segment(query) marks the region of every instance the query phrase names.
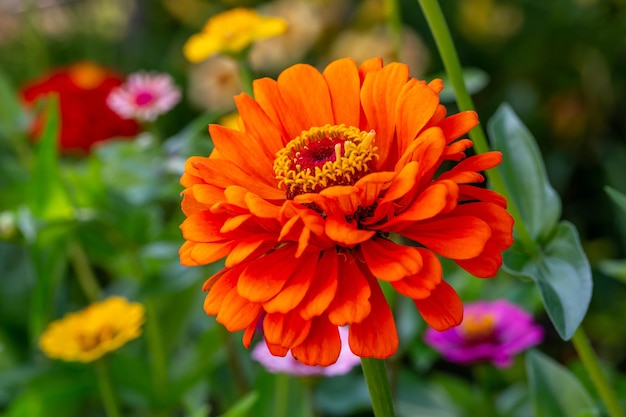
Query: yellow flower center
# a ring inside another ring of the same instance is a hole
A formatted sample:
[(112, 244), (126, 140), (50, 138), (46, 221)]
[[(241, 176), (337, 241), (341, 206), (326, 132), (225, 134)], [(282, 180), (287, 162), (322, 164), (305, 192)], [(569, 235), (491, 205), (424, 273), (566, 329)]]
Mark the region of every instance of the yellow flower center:
[(79, 345), (82, 351), (89, 351), (93, 350), (97, 348), (105, 342), (114, 338), (116, 334), (115, 330), (112, 326), (108, 325), (103, 325), (98, 331), (94, 332), (82, 332), (77, 335)]
[(374, 163), (378, 158), (377, 149), (374, 145), (375, 131), (365, 132), (355, 127), (347, 127), (343, 125), (327, 125), (322, 127), (315, 127), (303, 132), (278, 152), (274, 164), (275, 177), (279, 182), (279, 188), (285, 189), (288, 200), (301, 193), (318, 192), (325, 188), (335, 185), (350, 185), (374, 169)]
[(490, 339), (493, 335), (495, 323), (495, 318), (490, 314), (485, 314), (478, 316), (469, 316), (465, 317), (459, 329), (465, 339), (469, 341), (484, 341)]
[(81, 62), (73, 65), (69, 70), (69, 75), (73, 82), (79, 87), (85, 89), (94, 89), (100, 85), (106, 77), (106, 73), (104, 69), (90, 62)]

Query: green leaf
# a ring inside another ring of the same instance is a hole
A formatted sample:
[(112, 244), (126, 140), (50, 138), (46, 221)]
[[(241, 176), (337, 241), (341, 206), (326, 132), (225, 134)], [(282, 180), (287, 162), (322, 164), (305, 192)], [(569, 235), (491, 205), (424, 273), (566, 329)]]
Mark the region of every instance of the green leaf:
[(240, 417), (247, 416), (252, 407), (256, 402), (258, 400), (259, 396), (257, 392), (254, 391), (249, 393), (241, 399), (234, 404), (227, 412), (221, 415), (221, 417)]
[(512, 248), (504, 253), (504, 270), (513, 275), (532, 279), (538, 288), (547, 312), (559, 335), (565, 340), (569, 340), (584, 318), (591, 298), (592, 288), (592, 279), (590, 266), (581, 245), (578, 234), (574, 226), (564, 221), (558, 225), (549, 239), (542, 247), (538, 255), (531, 258), (516, 241)]
[(626, 283), (626, 259), (616, 260), (610, 260), (606, 259), (599, 262), (598, 267), (603, 273), (611, 277), (624, 283)]
[(626, 195), (618, 191), (611, 187), (605, 185), (604, 189), (613, 201), (615, 203), (626, 213)]
[(26, 124), (26, 118), (23, 109), (18, 100), (18, 96), (12, 87), (10, 82), (4, 73), (0, 70), (0, 103), (3, 103), (0, 107), (0, 135), (6, 136), (10, 140), (14, 137), (19, 135), (19, 132), (25, 128)]
[(525, 227), (528, 232), (535, 242), (541, 243), (551, 234), (561, 215), (561, 203), (558, 195), (549, 183), (541, 155), (534, 138), (510, 107), (503, 103), (488, 123), (488, 130), (494, 149), (503, 152), (503, 161), (496, 169), (501, 172), (509, 197), (509, 204), (514, 205), (521, 217), (522, 222), (516, 222), (515, 228)]
[(526, 366), (529, 382), (529, 389), (535, 412), (535, 417), (570, 417), (599, 416), (599, 412), (591, 397), (579, 381), (569, 370), (542, 353), (533, 350), (528, 352), (526, 356)]
[(62, 182), (58, 158), (57, 141), (60, 130), (58, 100), (55, 96), (51, 96), (46, 100), (45, 119), (45, 126), (36, 146), (30, 197), (30, 208), (37, 217), (47, 220), (69, 219), (73, 217), (73, 209), (66, 190)]

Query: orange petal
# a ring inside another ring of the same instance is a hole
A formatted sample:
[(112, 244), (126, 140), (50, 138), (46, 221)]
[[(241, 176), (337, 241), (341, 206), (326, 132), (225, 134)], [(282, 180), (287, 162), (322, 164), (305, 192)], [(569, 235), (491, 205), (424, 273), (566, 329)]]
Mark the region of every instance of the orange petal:
[(276, 152), (283, 147), (287, 140), (281, 136), (282, 132), (280, 128), (274, 125), (274, 121), (265, 113), (259, 104), (243, 92), (242, 94), (234, 97), (242, 121), (243, 121), (245, 132), (255, 137), (259, 141), (259, 145), (265, 150), (265, 154), (270, 158), (274, 158)]
[[(238, 294), (235, 287), (224, 297), (223, 302), (216, 317), (216, 321), (223, 324), (230, 332), (238, 331), (245, 329), (253, 323), (257, 322), (259, 317), (262, 312), (262, 306), (258, 303), (253, 303)], [(215, 285), (212, 290), (215, 290)]]
[(371, 313), (360, 322), (351, 324), (349, 328), (349, 344), (351, 349), (354, 354), (360, 357), (372, 357), (382, 359), (392, 356), (397, 350), (399, 341), (394, 319), (390, 308), (386, 300), (378, 283), (374, 280), (370, 279), (369, 285), (372, 292), (370, 300), (371, 306)]
[(370, 127), (376, 131), (376, 145), (378, 149), (379, 159), (376, 166), (380, 170), (387, 170), (387, 160), (394, 160), (397, 156), (397, 150), (392, 142), (395, 131), (396, 113), (396, 104), (398, 96), (403, 87), (409, 81), (409, 74), (408, 65), (397, 63), (391, 63), (375, 73), (371, 73), (364, 79), (361, 91), (361, 102), (364, 113), (367, 118)]
[(362, 85), (364, 79), (368, 73), (377, 71), (383, 68), (383, 62), (382, 58), (372, 58), (363, 62), (358, 68), (361, 82)]
[(463, 111), (446, 118), (439, 122), (438, 125), (443, 131), (448, 143), (449, 143), (467, 133), (479, 123), (477, 113), (473, 111)]
[(457, 184), (448, 180), (443, 181), (437, 181), (433, 183), (421, 193), (411, 206), (394, 218), (388, 225), (395, 224), (402, 222), (413, 222), (432, 218), (440, 214), (449, 212), (456, 207), (458, 199), (458, 188)]
[(366, 278), (356, 264), (358, 260), (344, 252), (339, 252), (338, 286), (337, 291), (333, 300), (328, 308), (328, 316), (331, 322), (336, 325), (341, 326), (351, 323), (356, 323), (361, 321), (370, 314), (371, 308), (369, 300), (371, 293), (370, 287)]
[(355, 213), (360, 206), (361, 201), (359, 197), (361, 190), (360, 188), (353, 186), (333, 186), (322, 190), (318, 195), (331, 199), (338, 210), (331, 210), (326, 214), (343, 215), (349, 215)]
[(398, 154), (402, 155), (408, 146), (416, 137), (433, 116), (439, 104), (439, 96), (424, 82), (420, 81), (416, 81), (402, 91), (398, 99), (397, 108), (397, 122)]
[(417, 300), (413, 300), (425, 322), (437, 331), (444, 331), (461, 323), (463, 318), (463, 306), (459, 297), (453, 288), (443, 280), (435, 289), (428, 298)]
[(305, 297), (300, 306), (300, 313), (304, 320), (308, 320), (323, 313), (328, 307), (335, 296), (338, 285), (338, 254), (332, 249), (323, 251), (315, 270), (315, 277)]
[(232, 243), (235, 243), (231, 248), (225, 261), (225, 267), (232, 267), (242, 263), (249, 259), (257, 257), (273, 248), (278, 243), (274, 241), (275, 235), (268, 235), (264, 236), (259, 234), (255, 234), (245, 239), (241, 239)]
[(443, 89), (444, 88), (442, 80), (438, 78), (434, 79), (428, 83), (428, 87), (432, 89), (435, 93), (439, 94)]
[(269, 313), (265, 315), (263, 322), (263, 332), (268, 343), (280, 345), (290, 349), (300, 344), (306, 339), (312, 324), (311, 320), (304, 320), (298, 311), (294, 310), (286, 314), (280, 313)]
[(455, 259), (470, 259), (479, 255), (483, 250), (486, 243), (491, 235), (491, 229), (487, 223), (477, 217), (471, 216), (451, 216), (444, 218), (439, 218), (418, 223), (413, 227), (401, 230), (401, 234), (421, 244), (439, 254), (445, 257)]
[(270, 353), (274, 356), (283, 357), (287, 356), (286, 355), (289, 351), (289, 349), (277, 344), (272, 344), (268, 342), (267, 343), (267, 338), (266, 340), (266, 344)]
[(190, 242), (188, 241), (183, 244), (179, 251), (181, 265), (192, 266), (207, 265), (221, 259), (229, 254), (236, 245), (235, 241), (216, 242), (206, 243)]
[(441, 264), (438, 258), (429, 250), (422, 248), (416, 248), (422, 258), (422, 267), (418, 272), (413, 275), (407, 276), (400, 280), (391, 283), (394, 288), (401, 294), (413, 299), (422, 299), (428, 297), (438, 284), (442, 281), (443, 273)]
[(294, 358), (307, 365), (313, 366), (317, 365), (322, 366), (329, 366), (336, 362), (339, 356), (341, 349), (341, 341), (338, 328), (334, 325), (325, 317), (320, 317), (313, 320), (313, 323), (307, 337), (302, 343), (291, 350)]
[(445, 139), (440, 128), (434, 127), (426, 130), (420, 133), (417, 139), (410, 144), (395, 166), (396, 172), (411, 161), (417, 161), (419, 165), (419, 171), (418, 178), (422, 181), (430, 181), (434, 172), (439, 166), (443, 158), (443, 153), (445, 149)]
[(397, 199), (403, 196), (416, 185), (419, 168), (419, 163), (412, 161), (405, 165), (394, 179), (390, 186), (387, 190), (381, 202), (389, 202)]
[(335, 216), (326, 217), (325, 224), (325, 232), (328, 237), (338, 244), (345, 247), (352, 247), (358, 244), (366, 241), (376, 234), (376, 231), (358, 229), (356, 223), (347, 223), (344, 218), (335, 217)]
[(284, 119), (290, 117), (294, 121), (284, 124), (291, 139), (299, 136), (303, 130), (307, 130), (315, 126), (323, 126), (333, 122), (334, 118), (332, 110), (330, 93), (325, 79), (313, 66), (306, 64), (297, 64), (286, 69), (279, 75), (277, 80), (279, 91), (285, 102), (287, 112), (281, 117)]
[(513, 225), (513, 219), (506, 211), (503, 207), (494, 204), (477, 202), (478, 203), (470, 203), (461, 205), (459, 213), (473, 215), (485, 221), (491, 228), (491, 236), (480, 255), (472, 259), (456, 261), (460, 266), (475, 276), (485, 278), (495, 276), (502, 263), (502, 258), (501, 254), (512, 245), (513, 241), (512, 235)]
[(209, 131), (215, 147), (223, 158), (232, 162), (243, 171), (257, 179), (257, 181), (261, 180), (271, 186), (276, 186), (277, 182), (274, 175), (273, 166), (273, 158), (268, 157), (256, 138), (246, 133), (235, 130), (220, 125), (210, 124)]
[(258, 217), (274, 219), (278, 218), (280, 210), (280, 207), (270, 203), (251, 192), (248, 192), (245, 196), (245, 201), (246, 205), (251, 213)]
[(507, 202), (505, 198), (496, 192), (492, 190), (484, 188), (471, 185), (459, 185), (459, 201), (469, 201), (476, 200), (495, 204), (501, 207), (506, 208), (507, 206)]
[(344, 124), (347, 126), (359, 126), (360, 106), (360, 98), (359, 94), (360, 86), (359, 74), (355, 62), (351, 59), (347, 58), (334, 61), (325, 68), (323, 75), (327, 82), (331, 98), (332, 106), (334, 117), (334, 124)]
[(261, 108), (271, 121), (274, 126), (281, 132), (280, 136), (284, 142), (281, 147), (281, 148), (290, 140), (294, 138), (288, 134), (281, 117), (285, 110), (288, 110), (280, 93), (276, 81), (269, 78), (261, 78), (253, 81), (253, 86), (254, 98)]
[(416, 248), (399, 245), (387, 239), (379, 238), (374, 238), (360, 245), (360, 248), (367, 267), (376, 278), (386, 281), (397, 281), (407, 276), (415, 274), (422, 269), (422, 258), (419, 252)]
[(211, 284), (210, 289), (204, 301), (204, 309), (207, 315), (215, 315), (219, 312), (227, 294), (236, 289), (238, 273), (240, 272), (240, 269), (232, 270), (234, 269), (228, 269), (230, 270), (221, 271), (216, 274), (205, 283), (205, 288), (208, 287), (209, 282)]
[[(458, 183), (475, 182), (482, 181), (482, 177), (476, 172), (486, 170), (497, 166), (502, 160), (502, 154), (497, 151), (491, 151), (470, 157), (460, 162), (450, 170), (441, 174), (438, 179), (450, 179)], [(474, 180), (475, 176), (480, 176), (481, 180)]]
[(258, 321), (262, 314), (259, 314), (259, 315), (257, 319), (252, 321), (248, 327), (246, 328), (242, 337), (242, 343), (244, 347), (249, 348), (251, 344), (253, 338), (258, 325)]
[(392, 171), (390, 172), (376, 172), (365, 176), (356, 182), (354, 186), (359, 188), (362, 190), (360, 194), (361, 202), (361, 206), (366, 207), (373, 205), (378, 198), (381, 192), (389, 187), (398, 173)]
[(278, 294), (263, 305), (266, 312), (271, 313), (286, 313), (291, 310), (302, 301), (310, 287), (315, 275), (315, 267), (318, 261), (319, 255), (317, 252), (304, 254), (299, 260), (299, 268), (288, 280), (284, 286)]
[(237, 286), (239, 294), (250, 301), (263, 303), (266, 302), (276, 295), (283, 287), (287, 281), (301, 265), (299, 261), (295, 258), (295, 251), (293, 245), (289, 245), (280, 248), (268, 254), (248, 262), (239, 279)]

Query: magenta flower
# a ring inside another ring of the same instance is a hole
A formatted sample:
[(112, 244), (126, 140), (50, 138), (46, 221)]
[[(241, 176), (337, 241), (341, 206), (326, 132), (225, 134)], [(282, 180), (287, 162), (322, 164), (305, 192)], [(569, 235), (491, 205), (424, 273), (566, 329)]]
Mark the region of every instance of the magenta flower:
[(482, 361), (490, 361), (497, 367), (507, 367), (513, 364), (513, 358), (516, 354), (541, 343), (543, 336), (543, 328), (533, 322), (532, 316), (521, 308), (505, 300), (485, 301), (466, 304), (463, 321), (459, 326), (443, 332), (438, 332), (430, 328), (425, 332), (424, 339), (426, 343), (441, 353), (446, 360), (453, 362), (467, 364)]
[(160, 115), (168, 111), (176, 105), (181, 100), (181, 93), (180, 88), (175, 85), (171, 76), (167, 74), (147, 72), (137, 72), (130, 75), (125, 83), (118, 87), (112, 90), (107, 98), (107, 106), (121, 117), (128, 119), (135, 119), (141, 121), (153, 121)]
[(298, 376), (325, 376), (327, 377), (347, 374), (353, 368), (360, 363), (360, 358), (351, 352), (348, 341), (348, 327), (340, 327), (339, 330), (342, 347), (338, 359), (334, 364), (327, 366), (314, 366), (306, 365), (299, 361), (289, 354), (283, 357), (277, 356), (273, 356), (268, 349), (266, 343), (262, 342), (258, 343), (254, 348), (251, 354), (252, 358), (264, 366), (270, 373), (283, 373)]

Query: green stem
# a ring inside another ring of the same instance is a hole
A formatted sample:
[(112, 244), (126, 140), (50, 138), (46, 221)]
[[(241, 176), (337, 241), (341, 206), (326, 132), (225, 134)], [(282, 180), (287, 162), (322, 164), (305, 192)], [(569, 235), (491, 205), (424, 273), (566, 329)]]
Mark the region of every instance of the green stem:
[(369, 392), (375, 417), (395, 417), (395, 412), (384, 361), (379, 359), (371, 358), (361, 358), (361, 364)]
[(118, 404), (110, 377), (107, 364), (103, 358), (94, 363), (96, 371), (98, 383), (102, 401), (108, 417), (121, 417)]
[(573, 335), (572, 342), (583, 364), (605, 405), (611, 417), (626, 417), (615, 393), (609, 384), (600, 367), (596, 356), (582, 327), (579, 327)]
[(390, 34), (392, 49), (392, 60), (396, 61), (400, 60), (400, 55), (402, 43), (402, 37), (403, 29), (402, 20), (400, 12), (400, 5), (398, 0), (384, 0), (385, 11), (387, 20), (387, 26)]
[(167, 386), (168, 375), (167, 364), (167, 359), (162, 341), (162, 337), (159, 326), (159, 322), (157, 310), (154, 300), (149, 299), (145, 301), (146, 313), (146, 335), (148, 347), (151, 358), (151, 371), (156, 392), (157, 398), (161, 398), (165, 393)]
[(291, 382), (289, 377), (287, 374), (279, 373), (275, 375), (275, 386), (274, 397), (275, 401), (274, 414), (275, 417), (287, 417), (289, 413), (288, 414), (289, 404), (289, 386)]
[(68, 250), (68, 254), (69, 260), (76, 273), (76, 277), (81, 288), (87, 299), (91, 302), (97, 301), (101, 298), (102, 292), (96, 277), (92, 269), (88, 258), (84, 250), (80, 244), (76, 242), (70, 242)]
[[(474, 111), (475, 107), (465, 84), (461, 64), (447, 24), (439, 4), (437, 0), (418, 0), (434, 38), (447, 74), (452, 85), (458, 106), (460, 111)], [(517, 238), (525, 249), (532, 255), (539, 253), (537, 245), (532, 237), (525, 228), (519, 210), (511, 203), (507, 209), (515, 221)], [(489, 151), (489, 146), (483, 126), (479, 124), (468, 133), (477, 153), (484, 153)], [(508, 198), (508, 191), (500, 172), (496, 170), (488, 170), (486, 174), (494, 190)]]

